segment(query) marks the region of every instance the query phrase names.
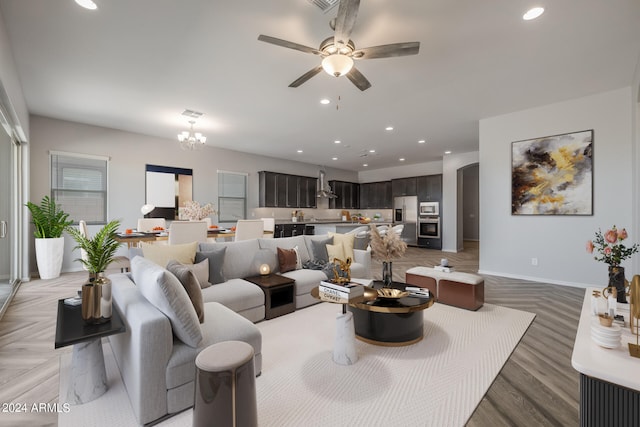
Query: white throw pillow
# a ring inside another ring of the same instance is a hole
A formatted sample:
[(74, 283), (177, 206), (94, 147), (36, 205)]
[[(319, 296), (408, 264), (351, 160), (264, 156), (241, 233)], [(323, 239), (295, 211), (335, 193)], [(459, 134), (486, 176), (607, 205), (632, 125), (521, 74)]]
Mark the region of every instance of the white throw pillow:
[(342, 243), (338, 243), (333, 245), (328, 244), (326, 245), (329, 261), (329, 262), (333, 263), (334, 259), (338, 259), (344, 261), (346, 261), (346, 259), (344, 247)]
[(194, 263), (196, 251), (198, 246), (198, 242), (194, 242), (185, 244), (169, 245), (159, 245), (142, 242), (142, 248), (143, 256), (149, 260), (165, 268), (169, 260), (176, 260), (181, 263), (186, 264), (192, 264)]
[(203, 338), (197, 314), (186, 291), (178, 279), (171, 273), (157, 264), (140, 256), (136, 256), (131, 261), (132, 278), (145, 298), (160, 311), (169, 318), (174, 334), (187, 345), (196, 348)]
[(299, 249), (297, 245), (293, 247), (294, 252), (295, 250), (296, 256), (296, 270), (302, 269), (302, 263)]

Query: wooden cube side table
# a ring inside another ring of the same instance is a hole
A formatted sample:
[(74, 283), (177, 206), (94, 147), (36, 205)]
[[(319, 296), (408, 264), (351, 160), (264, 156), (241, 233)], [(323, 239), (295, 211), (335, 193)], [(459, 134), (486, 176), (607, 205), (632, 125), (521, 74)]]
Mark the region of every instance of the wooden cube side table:
[(259, 286), (263, 291), (265, 295), (265, 319), (268, 320), (286, 314), (290, 313), (295, 311), (295, 280), (276, 274), (271, 274), (262, 276), (255, 276), (243, 279)]

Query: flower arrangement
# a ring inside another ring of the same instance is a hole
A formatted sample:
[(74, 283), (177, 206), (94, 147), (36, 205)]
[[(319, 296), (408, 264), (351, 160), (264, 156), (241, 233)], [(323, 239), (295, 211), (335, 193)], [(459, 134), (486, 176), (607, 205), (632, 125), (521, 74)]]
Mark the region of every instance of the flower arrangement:
[(395, 259), (401, 258), (404, 254), (407, 248), (406, 244), (393, 229), (389, 228), (385, 234), (381, 236), (377, 228), (374, 224), (370, 224), (371, 234), (371, 246), (373, 259), (385, 262), (389, 262)]
[(626, 259), (638, 251), (639, 245), (635, 244), (628, 248), (620, 242), (628, 238), (628, 234), (625, 228), (618, 230), (615, 225), (604, 233), (599, 229), (595, 234), (595, 239), (587, 241), (586, 247), (587, 253), (593, 253), (595, 249), (601, 256), (594, 256), (595, 261), (602, 261), (613, 267), (619, 266)]
[(202, 206), (201, 207), (200, 202), (192, 201), (185, 202), (185, 207), (181, 211), (182, 217), (189, 220), (195, 221), (199, 221), (211, 215), (216, 213), (216, 211), (211, 203), (208, 203)]

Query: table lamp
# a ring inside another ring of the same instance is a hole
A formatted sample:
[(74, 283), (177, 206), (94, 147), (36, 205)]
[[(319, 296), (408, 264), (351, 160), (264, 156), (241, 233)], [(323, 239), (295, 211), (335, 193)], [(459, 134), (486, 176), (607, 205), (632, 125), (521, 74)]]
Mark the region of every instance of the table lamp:
[(264, 263), (260, 265), (259, 270), (261, 275), (266, 276), (270, 274), (270, 267), (268, 264)]
[(155, 206), (151, 204), (144, 204), (141, 208), (140, 210), (143, 216), (145, 216), (151, 212), (155, 209)]

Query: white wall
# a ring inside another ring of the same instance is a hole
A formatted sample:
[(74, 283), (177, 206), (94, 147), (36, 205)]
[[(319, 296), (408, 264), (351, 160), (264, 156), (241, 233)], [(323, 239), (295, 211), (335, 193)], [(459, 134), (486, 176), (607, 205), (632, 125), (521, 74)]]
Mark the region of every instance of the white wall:
[[(633, 228), (632, 211), (634, 196), (632, 189), (632, 161), (632, 88), (628, 87), (587, 97), (481, 120), (480, 129), (480, 269), (482, 273), (579, 286), (604, 286), (608, 280), (606, 265), (595, 261), (585, 250), (585, 242), (593, 237), (598, 228), (605, 229), (614, 225), (628, 228), (631, 243), (639, 240), (640, 229)], [(594, 129), (594, 216), (511, 216), (511, 142), (587, 129)], [(538, 266), (531, 266), (531, 258), (538, 258)]]
[[(111, 129), (75, 123), (37, 116), (31, 116), (31, 200), (39, 200), (50, 191), (49, 164), (49, 150), (108, 156), (111, 160), (109, 166), (109, 219), (122, 219), (123, 228), (135, 228), (138, 219), (141, 215), (139, 210), (145, 201), (145, 164), (152, 164), (193, 169), (193, 199), (202, 203), (212, 202), (217, 207), (217, 170), (248, 173), (248, 216), (271, 216), (272, 211), (277, 218), (290, 218), (291, 209), (258, 209), (258, 171), (265, 170), (306, 176), (317, 177), (320, 166), (208, 147), (196, 152), (180, 150), (177, 140), (167, 140)], [(78, 270), (80, 264), (72, 262), (80, 255), (70, 253), (75, 244), (67, 235), (63, 271)], [(357, 182), (357, 172), (325, 168), (328, 180), (334, 179)], [(36, 267), (33, 255), (33, 239), (30, 239), (31, 271), (35, 271)], [(313, 214), (314, 210), (305, 208), (305, 214)], [(100, 227), (91, 227), (89, 231), (93, 234)], [(320, 207), (327, 206), (326, 201), (321, 199)]]
[(11, 118), (19, 125), (20, 129), (19, 134), (23, 131), (23, 135), (18, 135), (25, 140), (28, 140), (29, 132), (29, 116), (15, 64), (6, 29), (3, 18), (0, 11), (0, 83), (3, 87), (8, 99), (0, 99), (0, 100), (10, 112), (16, 116)]

